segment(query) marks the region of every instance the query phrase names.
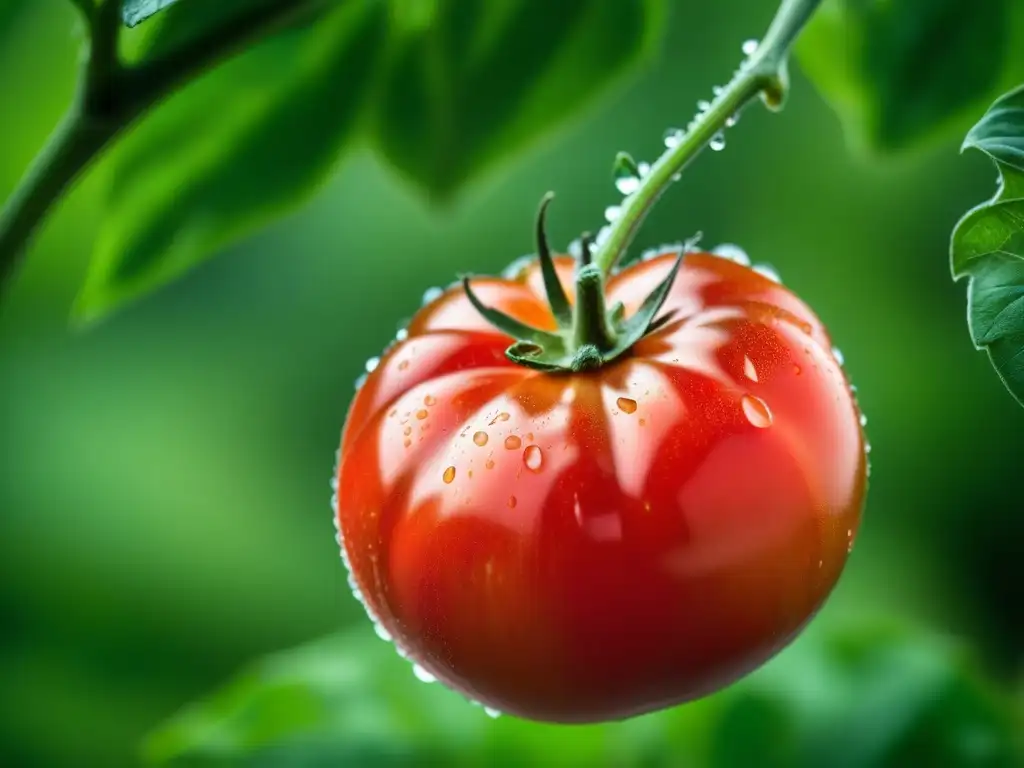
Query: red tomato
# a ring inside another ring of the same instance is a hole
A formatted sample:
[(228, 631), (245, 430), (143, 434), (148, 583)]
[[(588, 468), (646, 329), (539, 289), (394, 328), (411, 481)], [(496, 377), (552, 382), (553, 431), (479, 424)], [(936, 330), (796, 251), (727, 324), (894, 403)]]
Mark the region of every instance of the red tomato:
[[(626, 356), (592, 372), (551, 375), (514, 364), (503, 354), (511, 339), (492, 328), (469, 303), (462, 288), (453, 288), (415, 315), (406, 338), (389, 350), (358, 393), (346, 422), (339, 459), (337, 521), (350, 568), (368, 611), (407, 656), (452, 688), (499, 711), (542, 721), (577, 723), (623, 718), (685, 702), (720, 689), (759, 666), (791, 641), (817, 611), (839, 578), (858, 527), (866, 483), (865, 447), (856, 404), (823, 326), (807, 306), (784, 287), (740, 264), (707, 253), (687, 254), (663, 309), (676, 311), (672, 320), (640, 340)], [(480, 300), (542, 330), (555, 328), (536, 264), (515, 280), (479, 279), (473, 285)], [(667, 252), (608, 279), (608, 302), (623, 301), (628, 316), (667, 273), (676, 256)], [(573, 261), (559, 256), (556, 266), (571, 300)]]

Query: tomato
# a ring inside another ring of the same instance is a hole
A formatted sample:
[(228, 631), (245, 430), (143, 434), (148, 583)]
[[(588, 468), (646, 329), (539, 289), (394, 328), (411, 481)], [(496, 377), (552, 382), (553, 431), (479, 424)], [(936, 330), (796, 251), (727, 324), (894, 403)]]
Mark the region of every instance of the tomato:
[[(540, 721), (579, 723), (624, 718), (701, 697), (735, 681), (787, 646), (819, 609), (839, 578), (858, 528), (866, 484), (865, 444), (856, 404), (822, 322), (793, 292), (752, 269), (714, 254), (665, 252), (614, 274), (605, 287), (608, 303), (622, 302), (628, 319), (677, 264), (678, 270), (661, 306), (668, 316), (616, 359), (590, 370), (550, 372), (520, 365), (505, 356), (511, 339), (484, 318), (462, 288), (453, 287), (419, 311), (403, 339), (387, 351), (352, 403), (339, 451), (337, 524), (350, 571), (368, 612), (407, 657), (445, 684), (496, 710)], [(545, 332), (557, 327), (536, 262), (514, 279), (475, 279), (476, 300)], [(573, 303), (573, 259), (563, 255), (552, 260), (569, 301)]]

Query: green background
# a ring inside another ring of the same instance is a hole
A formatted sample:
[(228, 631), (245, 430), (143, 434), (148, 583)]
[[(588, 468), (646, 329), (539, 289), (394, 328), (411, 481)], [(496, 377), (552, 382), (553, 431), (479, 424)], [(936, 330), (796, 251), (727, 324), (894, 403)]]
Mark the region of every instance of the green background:
[[(446, 206), (431, 204), (366, 151), (354, 151), (314, 200), (161, 291), (82, 332), (68, 330), (67, 315), (84, 276), (105, 195), (97, 173), (85, 179), (47, 222), (0, 318), (0, 765), (115, 766), (133, 763), (141, 737), (185, 703), (208, 692), (251, 658), (366, 620), (348, 591), (331, 524), (328, 480), (353, 381), (418, 305), (424, 288), (448, 283), (459, 270), (496, 271), (531, 248), (532, 215), (545, 190), (559, 193), (549, 227), (557, 244), (599, 224), (603, 208), (617, 200), (609, 172), (617, 150), (653, 160), (665, 127), (688, 122), (696, 102), (735, 68), (741, 41), (764, 28), (772, 12), (768, 3), (675, 4), (659, 54), (633, 79), (530, 151), (499, 166)], [(869, 163), (848, 152), (839, 123), (796, 68), (791, 99), (781, 117), (753, 107), (729, 134), (725, 152), (704, 154), (654, 212), (640, 235), (641, 248), (703, 232), (706, 244), (734, 241), (777, 269), (829, 325), (868, 418), (873, 473), (863, 530), (839, 587), (818, 620), (826, 624), (877, 613), (909, 617), (966, 640), (996, 681), (1018, 687), (1024, 642), (1024, 516), (1018, 487), (1024, 446), (1024, 415), (968, 340), (962, 287), (949, 280), (948, 236), (959, 215), (993, 191), (993, 170), (981, 157), (959, 157), (955, 138), (899, 160)], [(0, 15), (16, 14), (0, 31), (0, 197), (8, 193), (71, 99), (79, 54), (70, 5), (60, 0), (2, 1)]]

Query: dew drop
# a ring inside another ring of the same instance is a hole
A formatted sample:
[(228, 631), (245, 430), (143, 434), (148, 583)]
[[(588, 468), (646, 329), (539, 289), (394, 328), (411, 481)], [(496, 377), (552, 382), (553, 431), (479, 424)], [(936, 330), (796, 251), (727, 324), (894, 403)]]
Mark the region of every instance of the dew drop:
[(640, 179), (634, 176), (621, 176), (615, 180), (616, 189), (623, 195), (629, 195), (636, 191), (640, 186)]
[(491, 459), (488, 459), (485, 464), (485, 468), (487, 469), (491, 469), (495, 466), (495, 462)]
[(405, 448), (410, 448), (412, 443), (411, 439), (407, 438), (406, 438), (403, 443)]
[(773, 422), (773, 416), (767, 404), (758, 397), (749, 394), (743, 396), (741, 402), (744, 413), (749, 422), (754, 426), (760, 428), (766, 428), (771, 426)]
[(425, 305), (432, 303), (442, 296), (444, 292), (442, 288), (436, 286), (427, 289), (422, 296), (422, 304)]
[(435, 404), (437, 400), (433, 396), (428, 394), (424, 398), (424, 404), (429, 407)]
[(616, 402), (621, 411), (627, 414), (633, 414), (637, 409), (637, 402), (631, 398), (619, 397)]
[(488, 436), (486, 432), (481, 431), (477, 431), (473, 436), (473, 441), (476, 445), (481, 447), (486, 445), (488, 441)]
[(725, 243), (715, 247), (712, 252), (716, 255), (747, 267), (750, 265), (750, 260), (748, 255), (742, 248), (737, 245), (729, 243)]
[(859, 419), (860, 424), (862, 427), (866, 427), (868, 422), (868, 420), (865, 414), (861, 413)]
[(501, 716), (501, 712), (496, 709), (488, 707), (484, 707), (484, 711), (487, 716), (492, 719), (496, 719)]
[(646, 162), (640, 162), (637, 167), (639, 177), (642, 179), (646, 177), (650, 172), (651, 168), (651, 164)]
[(755, 39), (749, 39), (744, 41), (741, 47), (743, 54), (749, 57), (755, 53), (759, 45), (759, 41)]
[(362, 374), (355, 380), (354, 385), (355, 390), (357, 391), (361, 389), (365, 383), (367, 379), (367, 374)]
[(521, 445), (521, 440), (518, 436), (514, 435), (510, 435), (505, 439), (504, 444), (505, 448), (509, 450), (514, 450), (518, 449)]
[(724, 87), (716, 85), (712, 87), (712, 91), (713, 95), (717, 98), (719, 96), (724, 92)]
[(442, 479), (446, 484), (450, 484), (454, 479), (456, 474), (456, 470), (454, 466), (448, 466), (444, 471)]
[(365, 362), (365, 368), (367, 373), (372, 373), (378, 366), (380, 362), (380, 357), (372, 357)]
[(725, 125), (727, 128), (731, 128), (735, 126), (739, 121), (739, 117), (738, 113), (734, 113), (726, 118)]
[(710, 149), (717, 152), (725, 149), (726, 145), (726, 141), (724, 133), (720, 131), (713, 136), (710, 141), (709, 144)]
[(755, 382), (759, 381), (756, 369), (750, 357), (744, 356), (744, 373), (746, 377)]
[(803, 369), (802, 368), (799, 364), (794, 364), (793, 368), (794, 370), (794, 374), (798, 376), (802, 374)]
[(398, 370), (405, 370), (409, 367), (409, 363), (410, 364), (408, 360), (402, 360), (398, 365)]
[(764, 277), (776, 283), (781, 283), (781, 277), (775, 269), (769, 265), (765, 264), (760, 264), (753, 267), (753, 270)]
[(411, 435), (412, 431), (412, 427), (410, 426), (406, 426), (403, 431), (403, 435), (407, 436)]
[(510, 508), (515, 508), (517, 504), (517, 499), (514, 495), (510, 496), (507, 502), (507, 506)]
[(841, 366), (845, 365), (845, 360), (844, 356), (841, 351), (838, 347), (832, 347), (832, 353), (837, 363)]
[(429, 414), (427, 410), (423, 409), (418, 409), (415, 415), (418, 420), (423, 420), (427, 418)]
[(510, 416), (507, 412), (500, 412), (491, 420), (490, 425), (493, 425), (499, 421), (503, 422), (509, 420)]
[(436, 682), (436, 677), (435, 677), (419, 664), (413, 664), (413, 672), (416, 678), (422, 682), (427, 683), (432, 683)]
[(699, 100), (697, 103), (698, 114), (702, 114), (708, 111), (711, 107), (711, 103), (706, 100)]
[(379, 623), (374, 623), (374, 631), (378, 638), (386, 642), (391, 642), (392, 638), (391, 634)]
[(543, 454), (541, 448), (536, 445), (530, 445), (524, 450), (523, 459), (525, 466), (533, 472), (538, 473), (541, 471), (543, 463)]
[(604, 215), (607, 222), (612, 223), (618, 219), (621, 213), (621, 209), (620, 206), (608, 206), (605, 210)]
[(395, 337), (397, 341), (405, 341), (408, 337), (408, 329), (403, 327), (398, 330)]
[(628, 195), (634, 192), (639, 186), (639, 178), (641, 175), (639, 167), (632, 157), (627, 153), (621, 152), (617, 155), (614, 167), (614, 173), (615, 185), (619, 192), (624, 195)]
[(672, 149), (680, 144), (684, 136), (684, 134), (682, 130), (678, 128), (669, 128), (664, 135), (663, 140), (667, 149)]

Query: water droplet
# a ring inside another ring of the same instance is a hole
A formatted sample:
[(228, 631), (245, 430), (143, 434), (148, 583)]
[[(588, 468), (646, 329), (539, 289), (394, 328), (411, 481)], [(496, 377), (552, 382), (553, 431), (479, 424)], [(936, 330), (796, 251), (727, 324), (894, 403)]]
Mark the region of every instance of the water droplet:
[(402, 360), (398, 365), (398, 370), (405, 370), (409, 367), (410, 363), (408, 360)]
[(706, 100), (699, 100), (697, 103), (698, 114), (702, 114), (708, 111), (711, 107), (711, 103)]
[(397, 341), (405, 341), (408, 337), (408, 329), (403, 327), (398, 330), (395, 337)]
[(412, 443), (411, 439), (407, 438), (406, 438), (403, 443), (405, 448), (410, 448)]
[(528, 432), (526, 435), (526, 438), (525, 438), (527, 442), (531, 442), (534, 440), (534, 436), (532, 432)]
[(391, 634), (379, 623), (374, 623), (374, 630), (377, 637), (386, 642), (391, 642), (392, 638)]
[(456, 470), (454, 466), (448, 466), (444, 471), (442, 479), (446, 484), (450, 484), (454, 479), (456, 474)]
[(650, 172), (651, 168), (651, 164), (646, 162), (640, 162), (637, 167), (638, 172), (641, 179), (645, 178)]
[(860, 424), (862, 427), (866, 427), (868, 422), (868, 420), (865, 414), (861, 413), (859, 419)]
[(832, 347), (832, 353), (837, 363), (842, 367), (845, 363), (845, 359), (843, 354), (838, 347)]
[(712, 87), (712, 92), (715, 97), (720, 96), (724, 91), (724, 87), (716, 85)]
[(363, 373), (355, 380), (354, 385), (355, 390), (357, 391), (361, 389), (365, 383), (368, 377), (366, 373)]
[(758, 382), (758, 377), (756, 369), (750, 357), (744, 356), (744, 373), (746, 377), (755, 382)]
[(416, 678), (422, 682), (427, 683), (432, 683), (436, 682), (436, 678), (424, 668), (418, 664), (413, 664), (413, 671)]
[(776, 283), (781, 283), (781, 277), (775, 269), (769, 265), (765, 264), (759, 264), (753, 267), (753, 270), (764, 277)]
[(380, 362), (380, 357), (372, 357), (365, 362), (365, 368), (367, 373), (372, 373), (378, 366)]
[(615, 185), (619, 192), (625, 195), (632, 194), (639, 186), (639, 178), (641, 175), (638, 165), (629, 154), (621, 152), (617, 155), (614, 167), (614, 173)]
[(740, 246), (729, 243), (720, 244), (713, 249), (712, 253), (721, 257), (727, 259), (744, 266), (750, 266), (750, 261), (749, 256)]
[(755, 53), (759, 45), (759, 41), (755, 39), (748, 39), (742, 43), (741, 49), (744, 55), (751, 56)]
[(488, 469), (492, 469), (495, 465), (495, 463), (492, 459), (488, 459), (485, 464), (485, 468)]
[(747, 394), (742, 397), (741, 401), (743, 412), (750, 423), (754, 426), (760, 428), (766, 428), (771, 426), (773, 422), (773, 416), (767, 404), (762, 400), (755, 396)]
[(603, 246), (611, 236), (612, 229), (608, 224), (600, 228), (594, 240), (594, 246), (599, 247)]
[(478, 446), (483, 446), (487, 444), (488, 440), (488, 436), (486, 432), (481, 431), (477, 431), (473, 436), (473, 442)]
[(501, 716), (501, 712), (496, 709), (488, 707), (484, 707), (484, 711), (487, 716), (492, 719), (496, 719)]
[(621, 411), (627, 414), (633, 414), (637, 409), (637, 402), (631, 398), (619, 397), (616, 402)]
[(610, 223), (615, 222), (619, 217), (621, 213), (621, 208), (618, 206), (608, 206), (605, 210), (604, 215), (606, 220)]
[(541, 448), (536, 445), (530, 445), (525, 450), (523, 456), (523, 461), (527, 468), (536, 473), (541, 472), (543, 461), (543, 456)]
[(509, 450), (514, 450), (518, 449), (521, 445), (521, 440), (518, 436), (514, 435), (510, 435), (505, 439), (504, 444), (505, 448)]
[(431, 406), (435, 404), (437, 400), (433, 396), (429, 394), (425, 396), (423, 401), (426, 406)]
[(679, 145), (684, 136), (684, 132), (678, 128), (669, 128), (664, 135), (663, 140), (667, 149), (672, 149)]
[(732, 128), (738, 123), (739, 119), (739, 113), (734, 113), (726, 118), (725, 125), (728, 128)]
[(639, 421), (639, 426), (641, 427), (645, 427), (647, 423), (646, 419), (644, 418), (640, 418)]
[(870, 454), (872, 449), (871, 444), (866, 442), (865, 445), (865, 454)]
[(817, 566), (819, 569), (823, 567), (823, 560), (819, 560)]
[(509, 497), (507, 504), (508, 508), (515, 508), (517, 504), (517, 500), (515, 496), (514, 495)]
[(794, 373), (798, 376), (802, 374), (802, 367), (798, 364), (794, 364), (793, 369), (794, 367)]
[(427, 410), (423, 409), (418, 409), (415, 415), (418, 420), (423, 420), (427, 418), (429, 414)]
[(726, 146), (726, 140), (723, 132), (720, 131), (711, 138), (709, 145), (710, 149), (714, 151), (722, 151)]
[(407, 436), (411, 435), (412, 431), (412, 427), (410, 426), (406, 426), (403, 431), (403, 435)]
[(425, 305), (429, 304), (436, 300), (443, 295), (444, 292), (442, 288), (436, 286), (427, 289), (422, 296), (422, 304)]

